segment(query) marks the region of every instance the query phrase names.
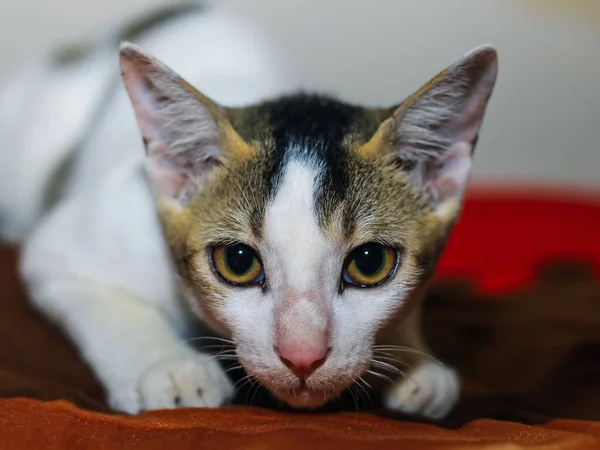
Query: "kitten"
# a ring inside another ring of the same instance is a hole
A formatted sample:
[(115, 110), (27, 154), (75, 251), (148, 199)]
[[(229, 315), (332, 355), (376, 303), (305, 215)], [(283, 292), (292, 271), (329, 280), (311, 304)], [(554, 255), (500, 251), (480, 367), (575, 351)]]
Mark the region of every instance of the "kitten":
[[(459, 212), (477, 138), (498, 70), (496, 52), (488, 46), (474, 49), (394, 108), (362, 108), (324, 96), (300, 94), (278, 97), (246, 107), (223, 107), (203, 94), (168, 67), (136, 45), (124, 43), (119, 54), (124, 84), (147, 152), (133, 142), (125, 115), (105, 116), (75, 168), (74, 178), (55, 208), (39, 224), (24, 246), (22, 269), (33, 303), (65, 329), (104, 385), (113, 408), (131, 413), (147, 409), (223, 405), (234, 395), (234, 387), (215, 357), (188, 344), (194, 317), (235, 345), (235, 355), (245, 370), (279, 399), (297, 408), (317, 408), (332, 400), (363, 376), (369, 376), (372, 389), (384, 389), (383, 402), (389, 409), (434, 418), (445, 417), (459, 397), (459, 378), (453, 369), (435, 361), (422, 338), (418, 304)], [(120, 132), (104, 134), (113, 127)]]

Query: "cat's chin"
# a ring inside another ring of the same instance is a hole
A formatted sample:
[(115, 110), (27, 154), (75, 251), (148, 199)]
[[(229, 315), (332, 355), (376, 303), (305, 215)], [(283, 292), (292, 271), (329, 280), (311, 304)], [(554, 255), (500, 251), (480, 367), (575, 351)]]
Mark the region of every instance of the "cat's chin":
[(279, 399), (285, 402), (290, 406), (294, 408), (311, 409), (322, 407), (336, 396), (335, 392), (311, 389), (307, 387), (301, 387), (294, 391), (282, 390), (278, 390), (273, 392)]

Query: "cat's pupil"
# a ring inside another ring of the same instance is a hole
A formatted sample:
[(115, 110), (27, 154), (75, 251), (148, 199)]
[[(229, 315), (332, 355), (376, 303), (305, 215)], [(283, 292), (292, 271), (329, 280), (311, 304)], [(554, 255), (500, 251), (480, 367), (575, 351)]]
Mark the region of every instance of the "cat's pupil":
[(355, 266), (365, 275), (374, 275), (379, 271), (384, 261), (384, 255), (382, 247), (377, 244), (366, 244), (357, 249), (355, 255)]
[(252, 267), (255, 260), (255, 254), (253, 250), (242, 244), (237, 244), (232, 246), (228, 247), (226, 254), (226, 262), (230, 270), (237, 275), (242, 275), (248, 272)]

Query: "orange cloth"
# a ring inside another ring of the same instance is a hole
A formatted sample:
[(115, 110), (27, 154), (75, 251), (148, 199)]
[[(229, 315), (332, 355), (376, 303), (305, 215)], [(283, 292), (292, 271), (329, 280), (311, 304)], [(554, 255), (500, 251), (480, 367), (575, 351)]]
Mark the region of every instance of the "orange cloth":
[(309, 415), (287, 414), (246, 407), (231, 407), (218, 410), (181, 410), (148, 412), (136, 417), (112, 416), (81, 410), (64, 401), (45, 403), (29, 399), (0, 400), (0, 448), (7, 449), (110, 450), (117, 449), (164, 449), (181, 450), (192, 449), (313, 450), (320, 449), (417, 450), (442, 449), (515, 450), (520, 449), (591, 450), (600, 448), (600, 424), (562, 420), (535, 427), (491, 420), (477, 420), (457, 430), (448, 430), (429, 425), (396, 421), (363, 414), (342, 413), (323, 415)]

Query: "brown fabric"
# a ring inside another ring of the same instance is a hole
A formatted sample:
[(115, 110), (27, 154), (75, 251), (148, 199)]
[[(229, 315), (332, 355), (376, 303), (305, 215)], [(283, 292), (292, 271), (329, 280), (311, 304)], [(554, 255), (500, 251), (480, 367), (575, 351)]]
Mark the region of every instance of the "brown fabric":
[(458, 430), (449, 430), (430, 425), (388, 420), (365, 414), (344, 413), (321, 415), (294, 415), (246, 407), (232, 407), (219, 410), (185, 410), (148, 412), (136, 417), (107, 416), (78, 409), (64, 402), (42, 403), (32, 400), (16, 399), (4, 404), (5, 408), (0, 414), (0, 423), (5, 431), (0, 438), (3, 448), (18, 449), (118, 449), (271, 449), (275, 450), (338, 449), (400, 450), (459, 449), (515, 450), (520, 448), (561, 450), (572, 449), (591, 450), (600, 448), (600, 424), (562, 420), (535, 427), (528, 427), (514, 423), (483, 420), (473, 422)]
[(516, 449), (521, 448), (600, 449), (600, 421), (600, 397), (600, 285), (583, 266), (555, 266), (544, 271), (538, 283), (525, 291), (502, 298), (485, 298), (458, 284), (433, 285), (426, 305), (425, 324), (429, 340), (438, 356), (458, 366), (465, 378), (464, 399), (450, 418), (440, 425), (420, 424), (400, 417), (384, 418), (385, 413), (354, 413), (300, 414), (237, 406), (215, 410), (186, 410), (149, 412), (134, 418), (111, 414), (104, 401), (102, 389), (67, 340), (28, 307), (16, 275), (14, 251), (0, 250), (0, 385), (0, 420), (0, 449), (76, 448), (113, 449), (117, 448), (172, 449), (203, 448), (235, 448), (262, 449), (301, 448), (438, 449)]

